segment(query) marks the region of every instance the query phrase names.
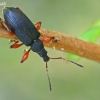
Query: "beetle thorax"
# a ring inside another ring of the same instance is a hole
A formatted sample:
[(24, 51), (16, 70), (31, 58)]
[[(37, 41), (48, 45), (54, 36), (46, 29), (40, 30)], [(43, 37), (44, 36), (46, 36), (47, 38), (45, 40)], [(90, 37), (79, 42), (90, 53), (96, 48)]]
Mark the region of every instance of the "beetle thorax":
[(48, 60), (51, 58), (48, 57), (47, 52), (44, 47), (44, 46), (41, 40), (39, 39), (35, 41), (34, 42), (31, 46), (32, 51), (36, 52), (37, 53), (43, 58), (44, 62), (50, 61)]

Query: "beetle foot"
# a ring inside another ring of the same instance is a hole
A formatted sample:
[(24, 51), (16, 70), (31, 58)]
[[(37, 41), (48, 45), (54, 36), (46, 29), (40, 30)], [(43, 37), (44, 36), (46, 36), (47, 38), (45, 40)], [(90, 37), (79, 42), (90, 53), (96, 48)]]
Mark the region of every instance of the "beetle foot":
[(13, 43), (12, 42), (16, 43), (17, 42), (18, 44), (18, 41), (16, 40), (9, 40), (9, 44)]
[(0, 18), (2, 25), (8, 32), (12, 32), (11, 31), (4, 21)]
[(25, 54), (28, 50), (29, 49), (23, 49), (24, 51)]
[(55, 37), (54, 42), (56, 42), (60, 41), (57, 37), (56, 39)]

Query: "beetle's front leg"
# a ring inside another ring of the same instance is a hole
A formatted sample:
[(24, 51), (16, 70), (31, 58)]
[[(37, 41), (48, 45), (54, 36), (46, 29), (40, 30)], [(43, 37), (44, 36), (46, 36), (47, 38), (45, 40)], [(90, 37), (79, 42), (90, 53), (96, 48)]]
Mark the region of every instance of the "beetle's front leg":
[(11, 44), (12, 42), (16, 43), (14, 42), (18, 42), (18, 40), (9, 40), (9, 44)]

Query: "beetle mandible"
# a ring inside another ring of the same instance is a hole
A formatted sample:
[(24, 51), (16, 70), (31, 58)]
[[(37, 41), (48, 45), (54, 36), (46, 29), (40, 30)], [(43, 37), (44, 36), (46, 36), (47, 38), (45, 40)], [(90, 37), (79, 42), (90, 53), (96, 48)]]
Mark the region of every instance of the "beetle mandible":
[[(22, 58), (21, 63), (25, 61), (28, 57), (30, 51), (31, 49), (34, 53), (35, 52), (43, 58), (44, 62), (46, 62), (46, 69), (49, 82), (49, 86), (51, 91), (51, 84), (48, 72), (48, 68), (47, 63), (50, 59), (60, 59), (68, 61), (77, 65), (81, 67), (83, 67), (83, 66), (72, 61), (65, 59), (61, 57), (55, 58), (50, 58), (47, 54), (47, 52), (44, 47), (43, 42), (39, 39), (40, 35), (40, 32), (38, 30), (40, 29), (41, 23), (39, 22), (37, 23), (37, 27), (35, 27), (28, 17), (18, 8), (10, 7), (5, 7), (3, 10), (4, 17), (5, 21), (6, 22), (2, 24), (7, 28), (7, 29), (9, 32), (9, 33), (13, 32), (19, 39), (22, 43), (20, 44), (18, 44), (18, 41), (14, 41), (16, 42), (12, 45), (11, 44), (11, 48), (17, 48), (24, 44), (24, 45), (29, 46), (30, 46), (30, 49), (24, 53), (23, 57)], [(52, 39), (51, 37), (49, 38), (47, 38), (47, 40)], [(45, 42), (45, 38), (43, 41)]]

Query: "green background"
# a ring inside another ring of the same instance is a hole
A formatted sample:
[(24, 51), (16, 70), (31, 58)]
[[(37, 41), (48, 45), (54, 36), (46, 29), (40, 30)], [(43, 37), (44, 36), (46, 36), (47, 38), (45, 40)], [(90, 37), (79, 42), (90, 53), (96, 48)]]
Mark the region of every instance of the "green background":
[[(30, 52), (30, 54), (29, 58), (25, 63), (21, 64), (20, 60), (23, 54), (23, 49), (28, 48), (24, 46), (20, 48), (15, 50), (16, 49), (11, 49), (10, 50), (8, 41), (9, 40), (0, 38), (0, 100), (100, 100), (100, 64), (94, 61), (91, 61), (83, 58), (77, 62), (84, 66), (84, 68), (81, 68), (77, 66), (67, 62), (60, 60), (50, 60), (48, 63), (49, 69), (49, 73), (52, 85), (52, 91), (50, 92), (47, 78), (46, 73), (45, 64), (42, 59), (36, 53)], [(7, 6), (19, 7), (31, 20), (33, 22), (42, 21), (42, 28), (43, 28), (60, 32), (69, 34), (70, 35), (74, 37), (78, 37), (82, 32), (89, 28), (89, 27), (95, 20), (100, 19), (100, 0), (8, 0), (2, 1), (0, 0), (0, 3), (5, 2), (6, 2)], [(55, 50), (46, 48), (50, 57), (66, 57), (66, 53)], [(1, 11), (0, 15), (3, 20), (2, 10), (3, 6), (0, 6)], [(99, 44), (99, 41), (96, 42)]]

